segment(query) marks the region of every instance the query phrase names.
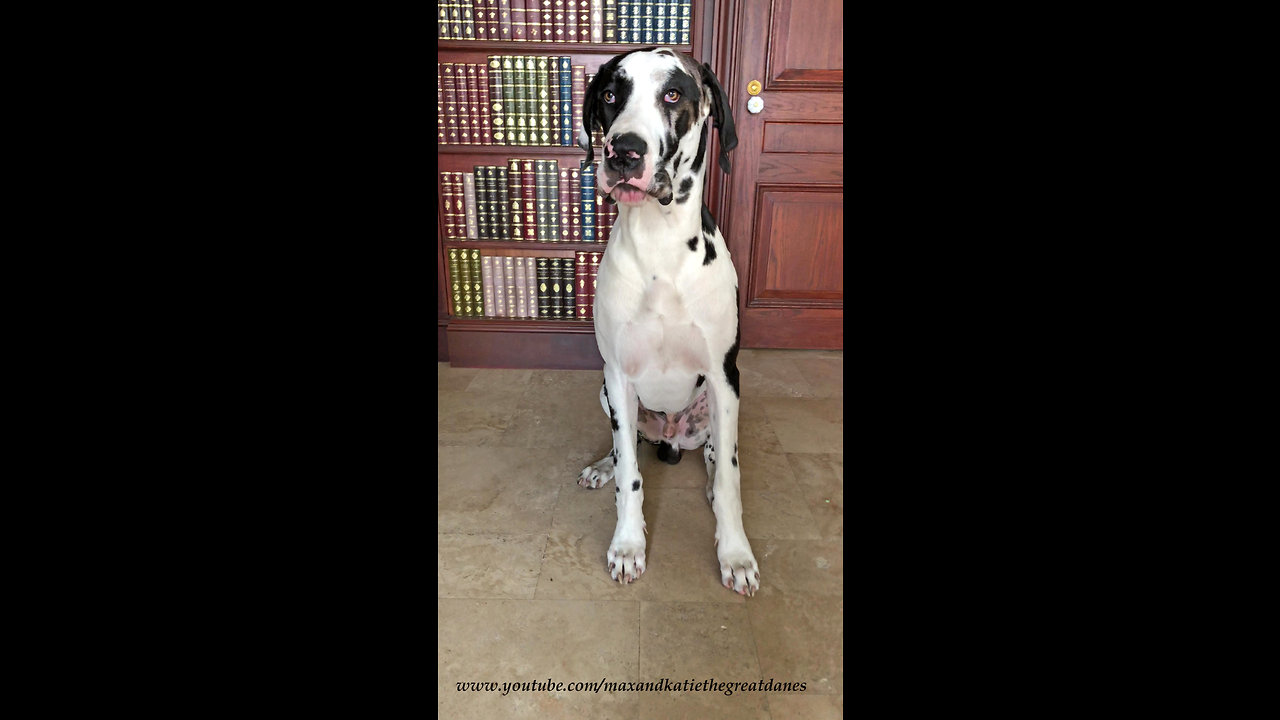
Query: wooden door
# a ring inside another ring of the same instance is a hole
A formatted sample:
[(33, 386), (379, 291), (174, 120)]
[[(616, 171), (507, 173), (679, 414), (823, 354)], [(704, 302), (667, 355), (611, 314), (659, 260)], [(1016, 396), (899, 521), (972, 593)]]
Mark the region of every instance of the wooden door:
[[(843, 349), (843, 0), (740, 0), (732, 3), (719, 28), (716, 69), (733, 107), (739, 144), (731, 154), (733, 171), (712, 187), (713, 198), (719, 196), (717, 219), (726, 237), (739, 277), (739, 306), (743, 347)], [(764, 109), (756, 115), (748, 112), (748, 83), (759, 81)]]

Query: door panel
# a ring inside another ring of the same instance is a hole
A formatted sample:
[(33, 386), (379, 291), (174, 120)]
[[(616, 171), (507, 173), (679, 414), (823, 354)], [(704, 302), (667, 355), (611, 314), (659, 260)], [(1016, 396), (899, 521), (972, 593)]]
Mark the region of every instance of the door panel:
[[(734, 170), (723, 182), (720, 218), (739, 277), (742, 347), (843, 349), (843, 3), (836, 0), (730, 2), (717, 57), (728, 78), (721, 78), (732, 105), (739, 142), (733, 154)], [(748, 82), (760, 81), (763, 111), (753, 115), (746, 109)]]

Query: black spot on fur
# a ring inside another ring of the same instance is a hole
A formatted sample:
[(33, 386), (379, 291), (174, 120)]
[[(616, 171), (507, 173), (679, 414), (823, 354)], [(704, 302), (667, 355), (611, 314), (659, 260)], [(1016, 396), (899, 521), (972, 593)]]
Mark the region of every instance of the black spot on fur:
[(689, 239), (688, 244), (690, 251), (696, 251), (698, 239), (695, 235), (695, 237)]
[(686, 194), (690, 192), (692, 185), (694, 181), (692, 177), (690, 177), (683, 180), (680, 184), (679, 188), (680, 192)]
[(701, 218), (703, 231), (710, 235), (714, 235), (717, 226), (714, 219), (706, 205), (704, 204), (701, 211)]
[(703, 265), (706, 266), (716, 259), (716, 252), (713, 244), (709, 239), (704, 243), (705, 251), (705, 255)]
[(724, 372), (736, 396), (740, 398), (739, 387), (739, 372), (736, 366), (736, 360), (739, 350), (741, 333), (740, 322), (737, 327), (735, 338), (735, 342), (727, 352), (724, 359)]
[(640, 486), (640, 481), (638, 480), (634, 480), (632, 486), (632, 491), (634, 492), (639, 490)]
[(732, 463), (735, 468), (738, 464), (736, 455), (734, 455), (731, 460)]
[(615, 431), (619, 430), (619, 425), (616, 419), (616, 413), (610, 402), (608, 404), (610, 415), (611, 425), (613, 430)]
[(682, 456), (682, 451), (673, 445), (664, 442), (659, 444), (657, 452), (659, 459), (671, 465), (675, 465), (679, 463)]
[(705, 374), (699, 374), (696, 382), (694, 387), (700, 387), (705, 381)]
[(701, 169), (706, 152), (706, 148), (709, 132), (709, 123), (704, 123), (703, 126), (698, 147), (692, 166), (692, 170), (696, 173)]

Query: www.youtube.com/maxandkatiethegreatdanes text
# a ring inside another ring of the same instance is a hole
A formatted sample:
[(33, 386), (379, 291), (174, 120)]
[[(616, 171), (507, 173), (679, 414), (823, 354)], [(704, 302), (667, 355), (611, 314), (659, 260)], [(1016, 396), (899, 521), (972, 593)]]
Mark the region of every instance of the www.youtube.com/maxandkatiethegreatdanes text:
[(555, 682), (549, 678), (546, 682), (539, 681), (511, 682), (456, 682), (457, 692), (498, 692), (504, 696), (513, 692), (720, 692), (727, 696), (736, 692), (793, 692), (806, 690), (807, 682), (778, 682), (773, 679), (754, 681), (725, 681), (719, 682), (714, 679), (674, 681), (665, 678), (652, 682), (611, 682), (604, 678), (595, 682)]

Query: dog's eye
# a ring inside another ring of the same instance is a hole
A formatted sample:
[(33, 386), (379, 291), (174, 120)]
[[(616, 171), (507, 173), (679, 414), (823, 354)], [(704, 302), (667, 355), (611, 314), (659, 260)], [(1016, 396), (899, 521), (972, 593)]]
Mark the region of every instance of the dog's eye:
[(669, 90), (663, 98), (665, 102), (670, 103), (676, 103), (680, 99), (681, 95), (679, 91), (675, 90)]
[(602, 98), (604, 102), (608, 104), (612, 104), (616, 101), (616, 97), (613, 92), (609, 91), (604, 91), (602, 94)]

